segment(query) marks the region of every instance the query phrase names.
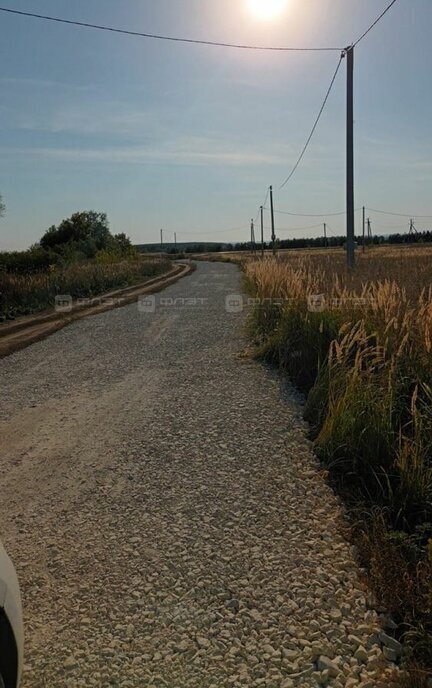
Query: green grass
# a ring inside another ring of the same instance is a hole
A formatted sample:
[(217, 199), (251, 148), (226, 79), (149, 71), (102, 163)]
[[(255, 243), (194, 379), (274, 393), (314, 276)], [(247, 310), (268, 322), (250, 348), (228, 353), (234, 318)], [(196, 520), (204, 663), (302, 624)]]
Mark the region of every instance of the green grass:
[(27, 276), (13, 275), (0, 272), (0, 319), (3, 320), (25, 314), (36, 313), (54, 306), (56, 295), (71, 295), (74, 299), (94, 297), (118, 288), (126, 287), (139, 283), (168, 271), (171, 266), (170, 260), (156, 259), (135, 258), (118, 262), (103, 263), (95, 261), (88, 261)]

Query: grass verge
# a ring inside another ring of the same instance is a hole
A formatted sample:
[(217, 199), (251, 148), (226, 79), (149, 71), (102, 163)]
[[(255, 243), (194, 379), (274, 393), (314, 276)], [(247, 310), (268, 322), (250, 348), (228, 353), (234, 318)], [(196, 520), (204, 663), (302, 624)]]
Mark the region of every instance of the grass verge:
[(48, 271), (26, 276), (0, 273), (0, 321), (34, 313), (53, 307), (56, 295), (69, 295), (74, 299), (94, 297), (113, 289), (128, 287), (164, 273), (170, 269), (171, 261), (164, 259), (150, 259), (140, 257), (106, 264), (95, 261), (89, 261), (66, 266), (62, 268), (54, 268)]
[(368, 255), (362, 257), (356, 274), (346, 275), (341, 256), (294, 256), (283, 259), (251, 260), (244, 265), (246, 289), (259, 302), (249, 319), (249, 331), (260, 357), (277, 364), (307, 396), (305, 415), (310, 424), (317, 454), (328, 470), (332, 484), (343, 497), (351, 513), (353, 538), (362, 562), (369, 572), (378, 608), (389, 612), (395, 624), (394, 633), (403, 643), (404, 685), (425, 688), (432, 674), (432, 289), (431, 255), (419, 252), (380, 254), (379, 261)]

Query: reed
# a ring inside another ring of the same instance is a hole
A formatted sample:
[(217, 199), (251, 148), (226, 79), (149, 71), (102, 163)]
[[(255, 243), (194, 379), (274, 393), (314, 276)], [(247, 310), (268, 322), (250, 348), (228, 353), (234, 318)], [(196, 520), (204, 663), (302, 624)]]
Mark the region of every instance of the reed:
[[(402, 559), (406, 586), (416, 590), (422, 602), (413, 606), (410, 594), (399, 589), (394, 611), (403, 632), (410, 629), (408, 636), (415, 656), (415, 629), (422, 629), (422, 662), (432, 669), (432, 279), (432, 251), (428, 249), (394, 250), (367, 253), (360, 258), (357, 270), (352, 275), (346, 272), (343, 253), (297, 253), (275, 259), (249, 260), (244, 263), (246, 287), (261, 303), (250, 316), (249, 329), (261, 356), (278, 363), (307, 395), (305, 415), (310, 424), (318, 455), (329, 470), (332, 481), (348, 501), (354, 513), (362, 512), (363, 536), (358, 536), (379, 597), (386, 601), (392, 597), (392, 576), (377, 572), (385, 564), (381, 553), (386, 552), (387, 568), (395, 562), (394, 576)], [(371, 528), (371, 522), (379, 512), (380, 528)], [(426, 636), (430, 645), (430, 653), (424, 650)]]

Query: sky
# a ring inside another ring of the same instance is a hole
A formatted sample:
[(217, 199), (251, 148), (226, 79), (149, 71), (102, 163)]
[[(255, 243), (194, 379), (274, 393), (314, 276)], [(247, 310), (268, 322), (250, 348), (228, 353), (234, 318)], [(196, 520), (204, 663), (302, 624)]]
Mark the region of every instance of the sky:
[[(38, 241), (46, 229), (76, 211), (91, 209), (107, 213), (113, 233), (125, 231), (135, 243), (158, 242), (161, 227), (168, 242), (176, 231), (178, 241), (246, 241), (250, 236), (250, 218), (255, 216), (270, 184), (274, 186), (275, 209), (296, 213), (330, 214), (319, 218), (276, 214), (276, 228), (279, 238), (321, 235), (321, 224), (327, 219), (329, 236), (345, 232), (345, 217), (329, 215), (345, 208), (345, 61), (342, 66), (316, 133), (297, 173), (284, 189), (278, 189), (296, 161), (307, 138), (339, 59), (339, 52), (257, 52), (156, 41), (46, 22), (0, 13), (0, 192), (8, 209), (0, 223), (0, 250), (23, 249)], [(432, 88), (431, 0), (400, 0), (355, 51), (355, 86), (356, 206), (408, 214), (432, 216)], [(356, 40), (388, 4), (390, 0), (287, 0), (283, 14), (273, 21), (256, 18), (245, 0), (3, 0), (10, 8), (138, 31), (226, 42), (299, 47), (346, 46)], [(369, 212), (375, 234), (408, 230), (410, 219)], [(417, 229), (432, 227), (432, 219), (417, 219)], [(361, 232), (361, 212), (357, 212), (357, 231)], [(270, 220), (266, 211), (266, 238)]]

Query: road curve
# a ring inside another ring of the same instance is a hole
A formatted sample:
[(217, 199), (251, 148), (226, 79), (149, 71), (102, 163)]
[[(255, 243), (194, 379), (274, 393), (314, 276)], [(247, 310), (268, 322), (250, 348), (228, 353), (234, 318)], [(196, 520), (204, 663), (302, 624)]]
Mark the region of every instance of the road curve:
[(19, 573), (23, 593), (27, 641), (23, 688), (154, 687), (182, 688), (355, 686), (376, 687), (378, 674), (385, 666), (377, 640), (376, 614), (368, 610), (354, 555), (344, 538), (339, 503), (326, 484), (310, 446), (296, 395), (270, 371), (240, 354), (245, 345), (242, 330), (245, 314), (225, 312), (226, 296), (240, 291), (240, 273), (234, 265), (200, 262), (197, 271), (141, 305), (141, 313), (136, 304), (81, 320), (43, 341), (0, 361), (0, 531)]

